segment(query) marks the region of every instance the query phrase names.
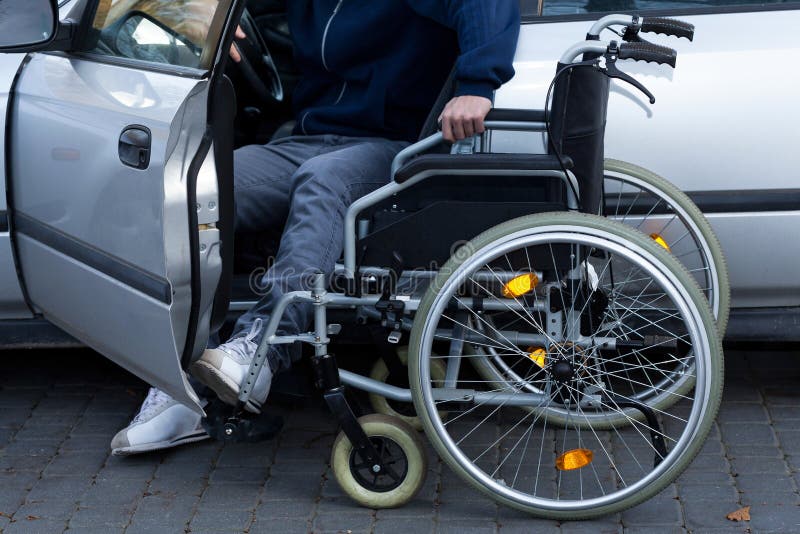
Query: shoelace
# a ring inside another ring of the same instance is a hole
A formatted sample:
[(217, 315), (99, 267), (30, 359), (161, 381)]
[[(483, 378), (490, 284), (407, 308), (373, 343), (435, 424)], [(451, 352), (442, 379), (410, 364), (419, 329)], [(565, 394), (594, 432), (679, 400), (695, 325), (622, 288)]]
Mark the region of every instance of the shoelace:
[(233, 339), (217, 347), (228, 354), (240, 364), (249, 364), (253, 357), (257, 348), (253, 340), (260, 334), (262, 327), (262, 320), (258, 317), (254, 322), (249, 333), (246, 336)]
[(133, 419), (132, 424), (137, 423), (149, 417), (151, 413), (164, 404), (171, 401), (172, 399), (168, 394), (156, 388), (150, 388), (149, 392), (142, 405), (138, 413)]

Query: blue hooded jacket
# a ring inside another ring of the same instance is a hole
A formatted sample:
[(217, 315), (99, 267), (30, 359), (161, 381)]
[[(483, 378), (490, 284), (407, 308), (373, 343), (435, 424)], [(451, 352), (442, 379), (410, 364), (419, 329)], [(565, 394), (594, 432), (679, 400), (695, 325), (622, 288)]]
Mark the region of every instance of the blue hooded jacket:
[(473, 95), (491, 98), (494, 91), (513, 76), (513, 59), (518, 39), (520, 23), (518, 0), (289, 0), (287, 9), (295, 50), (295, 61), (303, 77), (293, 95), (297, 121), (296, 134), (334, 134), (358, 137), (380, 137), (397, 140), (414, 141), (454, 65), (456, 65), (457, 95)]

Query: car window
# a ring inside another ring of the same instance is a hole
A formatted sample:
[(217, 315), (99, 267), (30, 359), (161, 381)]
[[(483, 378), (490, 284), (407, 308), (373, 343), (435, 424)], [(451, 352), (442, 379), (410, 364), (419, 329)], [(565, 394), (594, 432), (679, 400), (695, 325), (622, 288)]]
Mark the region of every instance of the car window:
[(231, 0), (100, 0), (93, 22), (96, 40), (92, 52), (121, 58), (193, 68), (206, 68), (210, 66)]
[(691, 9), (754, 4), (786, 3), (782, 0), (544, 0), (543, 15), (570, 15), (601, 12), (628, 12), (632, 11), (641, 12), (652, 10)]

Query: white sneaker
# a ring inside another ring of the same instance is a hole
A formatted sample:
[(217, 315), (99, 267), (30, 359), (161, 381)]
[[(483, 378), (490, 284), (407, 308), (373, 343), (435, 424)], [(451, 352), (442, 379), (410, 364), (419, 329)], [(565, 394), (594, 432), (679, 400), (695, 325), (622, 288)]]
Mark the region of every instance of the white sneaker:
[[(254, 340), (262, 329), (262, 319), (256, 319), (249, 333), (245, 336), (238, 337), (231, 340), (215, 349), (207, 349), (199, 359), (190, 366), (190, 373), (198, 380), (213, 390), (223, 402), (232, 405), (237, 403), (241, 385), (258, 348)], [(253, 388), (249, 402), (245, 407), (248, 411), (258, 414), (261, 410), (261, 405), (265, 402), (269, 392), (273, 374), (266, 360)]]
[(210, 438), (201, 425), (201, 416), (189, 408), (175, 400), (167, 394), (155, 388), (151, 388), (138, 413), (127, 427), (117, 433), (111, 441), (112, 455), (123, 456), (169, 448)]

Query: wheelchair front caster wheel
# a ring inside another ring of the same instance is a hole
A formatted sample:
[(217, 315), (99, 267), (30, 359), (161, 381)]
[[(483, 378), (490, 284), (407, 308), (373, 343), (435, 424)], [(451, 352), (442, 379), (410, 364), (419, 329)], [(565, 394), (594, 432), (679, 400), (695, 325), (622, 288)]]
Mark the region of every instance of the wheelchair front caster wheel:
[(357, 420), (381, 456), (382, 469), (366, 464), (357, 452), (344, 432), (340, 432), (333, 446), (331, 463), (336, 480), (345, 493), (360, 505), (376, 509), (400, 507), (413, 498), (423, 485), (427, 472), (427, 459), (423, 443), (417, 431), (400, 419), (380, 414), (370, 414)]
[[(369, 398), (373, 410), (377, 413), (400, 418), (418, 431), (422, 430), (422, 423), (417, 415), (411, 402), (406, 403), (393, 401), (376, 393), (370, 393)], [(405, 388), (409, 387), (407, 371), (408, 359), (408, 351), (407, 347), (398, 348), (397, 355), (406, 372), (403, 376), (393, 376), (398, 373), (391, 373), (383, 359), (379, 358), (373, 366), (370, 375), (372, 379), (395, 386)], [(446, 376), (446, 369), (440, 360), (431, 360), (431, 372), (433, 380), (443, 383)], [(445, 412), (439, 413), (444, 418)]]

